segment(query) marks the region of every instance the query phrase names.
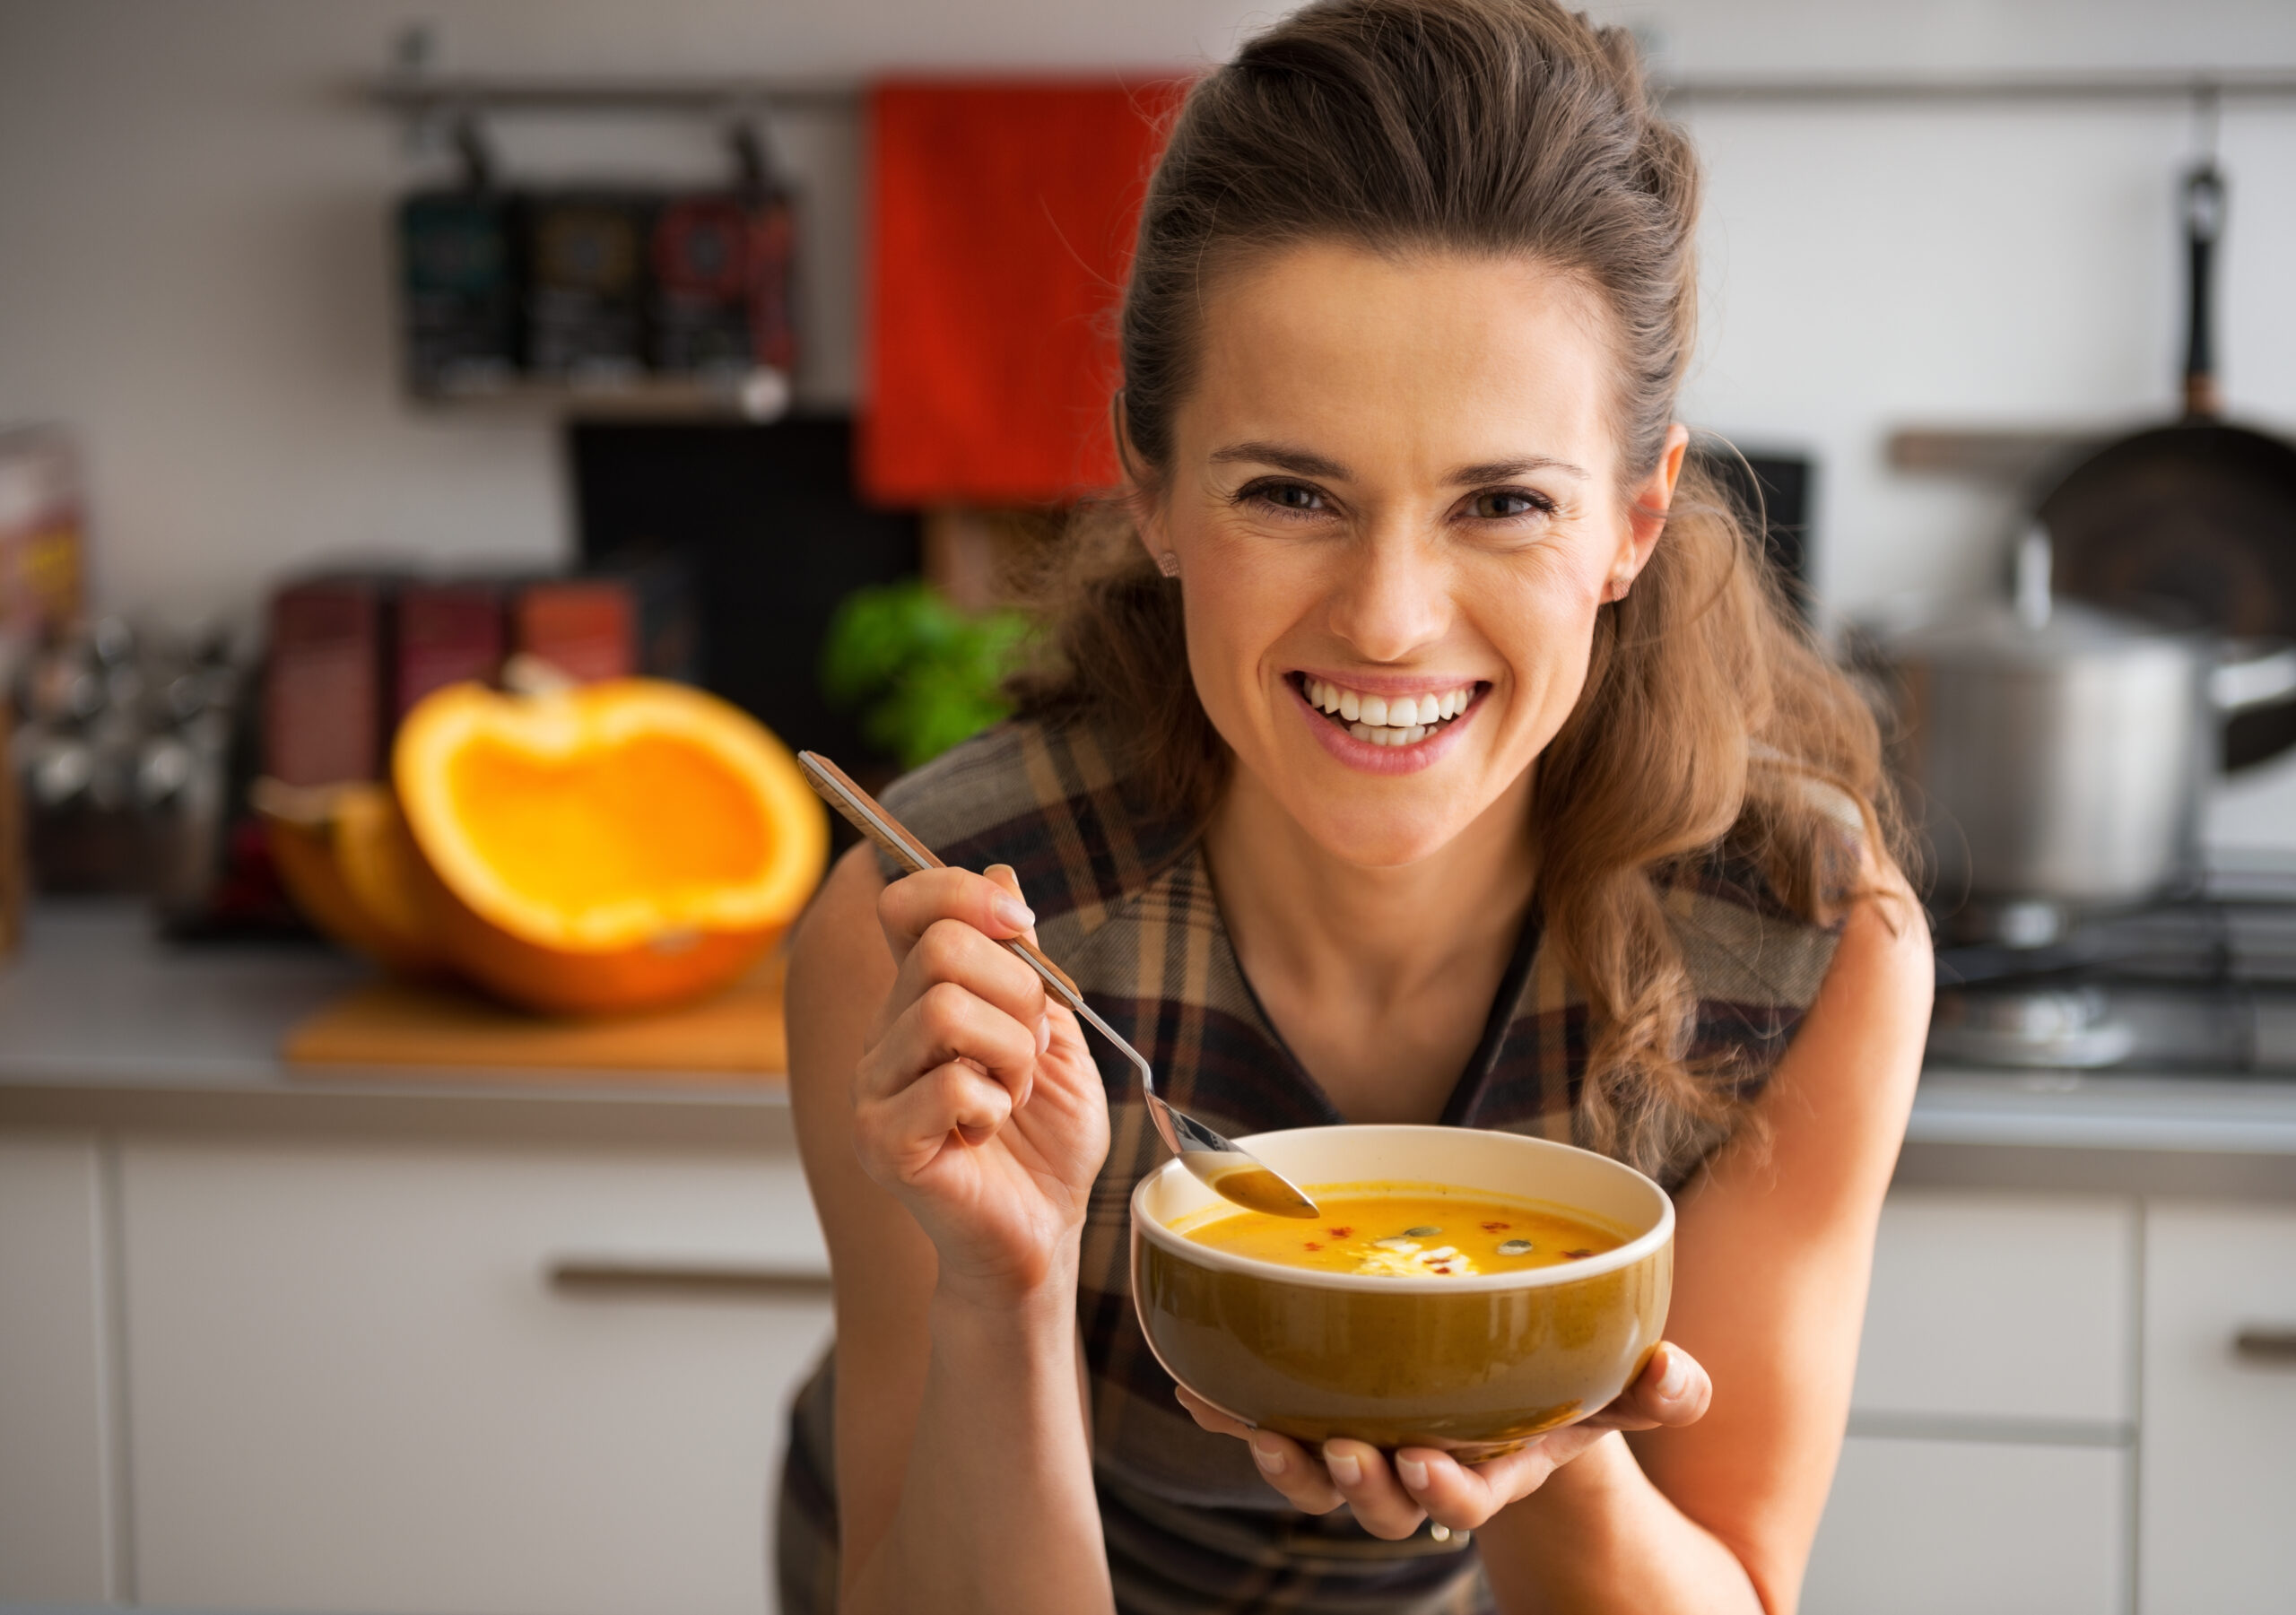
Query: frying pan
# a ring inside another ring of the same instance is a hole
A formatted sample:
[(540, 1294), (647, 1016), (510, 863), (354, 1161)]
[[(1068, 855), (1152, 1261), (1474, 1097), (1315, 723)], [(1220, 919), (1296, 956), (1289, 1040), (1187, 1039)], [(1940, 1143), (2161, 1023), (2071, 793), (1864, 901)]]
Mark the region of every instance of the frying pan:
[[(2234, 638), (2296, 638), (2296, 449), (2277, 437), (2225, 422), (2214, 372), (2213, 287), (2215, 249), (2225, 215), (2226, 186), (2212, 163), (2189, 172), (2181, 193), (2188, 265), (2183, 418), (2114, 441), (2076, 466), (2041, 501), (2037, 513), (2054, 543), (2057, 588), (2065, 595), (2180, 626), (2211, 628)], [(2224, 767), (2236, 769), (2257, 764), (2296, 744), (2296, 702), (2284, 701), (2234, 715), (2224, 727)]]

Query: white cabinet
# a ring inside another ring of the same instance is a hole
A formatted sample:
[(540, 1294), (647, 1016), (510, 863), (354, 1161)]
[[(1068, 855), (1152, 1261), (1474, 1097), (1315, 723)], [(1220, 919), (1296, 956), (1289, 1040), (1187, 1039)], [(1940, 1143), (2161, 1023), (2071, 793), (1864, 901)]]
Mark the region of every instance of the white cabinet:
[(2129, 1505), (2135, 1432), (2138, 1209), (2129, 1199), (1897, 1191), (1882, 1214), (1849, 1431), (1812, 1559), (1804, 1607), (1813, 1615), (1878, 1615), (1893, 1611), (2109, 1614), (2128, 1607)]
[(91, 1135), (25, 1133), (0, 1135), (0, 1602), (102, 1602), (113, 1593), (114, 1547), (110, 1513), (112, 1429), (107, 1418), (108, 1317), (103, 1276), (100, 1151)]
[[(121, 1147), (124, 1291), (131, 1336), (132, 1480), (138, 1596), (165, 1606), (453, 1615), (753, 1615), (770, 1607), (765, 1562), (787, 1399), (830, 1331), (823, 1251), (794, 1155), (352, 1143), (129, 1139)], [(804, 1280), (778, 1291), (681, 1286), (676, 1276), (734, 1265)], [(548, 1275), (565, 1263), (635, 1277), (633, 1285), (567, 1288)]]
[(2112, 1615), (2126, 1609), (2126, 1509), (2129, 1454), (2126, 1450), (1940, 1439), (1852, 1437), (1845, 1443), (1825, 1521), (1810, 1562), (1802, 1608), (1810, 1615)]
[(1853, 1404), (1866, 1427), (1916, 1420), (1943, 1429), (1962, 1420), (1993, 1421), (2045, 1434), (2051, 1423), (2092, 1439), (2108, 1436), (2134, 1418), (2138, 1204), (2124, 1199), (1900, 1191), (1888, 1197), (1881, 1222)]
[[(2156, 1203), (2148, 1208), (2139, 1605), (2148, 1615), (2232, 1615), (2296, 1609), (2296, 1362), (2253, 1350), (2266, 1334), (2296, 1335), (2296, 1209)], [(2237, 1341), (2249, 1332), (2252, 1351), (2242, 1353)]]

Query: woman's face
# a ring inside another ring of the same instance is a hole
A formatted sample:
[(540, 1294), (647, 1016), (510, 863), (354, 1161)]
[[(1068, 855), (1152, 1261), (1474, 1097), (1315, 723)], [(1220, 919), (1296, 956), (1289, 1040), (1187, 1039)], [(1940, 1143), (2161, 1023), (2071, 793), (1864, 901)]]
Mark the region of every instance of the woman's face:
[(1200, 375), (1174, 421), (1170, 475), (1144, 512), (1143, 541), (1178, 560), (1195, 684), (1209, 716), (1244, 768), (1327, 850), (1362, 867), (1400, 866), (1442, 847), (1521, 780), (1581, 694), (1598, 606), (1631, 582), (1656, 543), (1686, 436), (1676, 427), (1659, 467), (1627, 487), (1612, 423), (1616, 362), (1600, 297), (1570, 278), (1525, 261), (1446, 255), (1387, 257), (1346, 246), (1290, 248), (1218, 282), (1204, 311)]

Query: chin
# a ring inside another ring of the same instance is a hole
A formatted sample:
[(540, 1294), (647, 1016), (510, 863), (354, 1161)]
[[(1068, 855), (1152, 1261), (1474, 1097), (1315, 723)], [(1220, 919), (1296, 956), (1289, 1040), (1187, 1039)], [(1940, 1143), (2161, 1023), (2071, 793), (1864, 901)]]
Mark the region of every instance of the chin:
[(1296, 804), (1293, 815), (1311, 838), (1336, 858), (1365, 870), (1405, 867), (1435, 855), (1462, 833), (1473, 821), (1474, 815), (1454, 813), (1448, 802), (1439, 796), (1413, 812), (1402, 802), (1364, 805), (1363, 811), (1352, 812), (1329, 802)]

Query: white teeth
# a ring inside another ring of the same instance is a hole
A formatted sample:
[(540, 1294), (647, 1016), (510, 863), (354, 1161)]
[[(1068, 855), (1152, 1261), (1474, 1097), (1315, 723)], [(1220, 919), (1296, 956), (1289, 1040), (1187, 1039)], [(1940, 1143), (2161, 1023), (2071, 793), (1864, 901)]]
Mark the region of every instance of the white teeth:
[(1413, 745), (1427, 737), (1436, 726), (1461, 715), (1473, 704), (1477, 686), (1471, 684), (1426, 695), (1386, 697), (1364, 694), (1323, 680), (1302, 677), (1301, 689), (1310, 705), (1340, 719), (1356, 738), (1376, 745)]

